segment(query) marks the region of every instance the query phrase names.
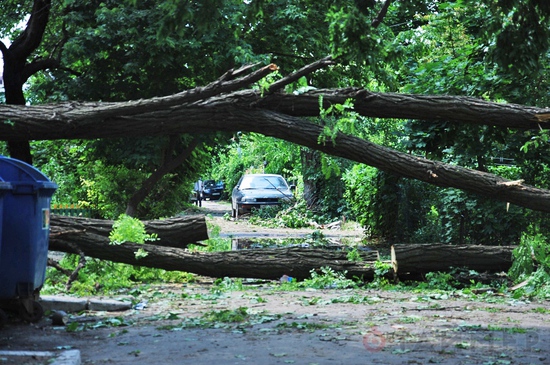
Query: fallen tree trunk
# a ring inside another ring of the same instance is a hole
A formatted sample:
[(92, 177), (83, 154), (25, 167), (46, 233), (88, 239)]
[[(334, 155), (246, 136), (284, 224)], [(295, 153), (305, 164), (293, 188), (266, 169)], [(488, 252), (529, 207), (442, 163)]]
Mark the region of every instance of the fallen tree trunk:
[[(348, 260), (346, 251), (327, 250), (295, 247), (285, 248), (248, 250), (206, 253), (202, 252), (189, 252), (181, 249), (147, 244), (124, 243), (120, 245), (111, 245), (105, 237), (89, 233), (90, 240), (80, 241), (76, 246), (71, 238), (75, 233), (68, 232), (50, 238), (50, 250), (72, 253), (82, 253), (89, 257), (140, 266), (159, 268), (170, 271), (182, 271), (212, 277), (235, 277), (269, 279), (278, 279), (284, 275), (300, 279), (311, 277), (310, 271), (324, 267), (330, 267), (336, 271), (346, 271), (349, 278), (358, 277), (364, 280), (370, 280), (374, 278), (374, 261), (364, 261), (358, 262)], [(378, 257), (376, 252), (361, 253), (361, 257), (367, 260)], [(140, 248), (148, 253), (146, 257), (136, 259), (135, 254)]]
[[(297, 117), (319, 115), (318, 99), (321, 94), (326, 105), (352, 99), (358, 112), (370, 116), (430, 119), (440, 120), (445, 117), (455, 122), (471, 123), (478, 121), (495, 125), (503, 121), (502, 127), (526, 128), (547, 128), (550, 124), (550, 110), (510, 104), (492, 103), (470, 98), (446, 96), (423, 96), (392, 94), (378, 94), (362, 89), (319, 90), (301, 95), (280, 95), (274, 92), (296, 79), (287, 77), (271, 86), (267, 95), (257, 90), (239, 90), (242, 86), (251, 84), (277, 69), (276, 65), (268, 65), (249, 75), (237, 80), (221, 79), (202, 88), (191, 89), (171, 96), (115, 103), (86, 103), (70, 102), (57, 104), (29, 106), (0, 105), (0, 118), (10, 123), (0, 123), (0, 140), (84, 139), (162, 135), (175, 135), (183, 133), (203, 133), (223, 131), (246, 131), (260, 133), (378, 168), (404, 177), (416, 179), (442, 187), (452, 187), (534, 210), (550, 212), (550, 191), (526, 185), (519, 181), (510, 181), (495, 175), (429, 160), (379, 146), (361, 138), (338, 132), (333, 140), (319, 143), (320, 137), (328, 138), (325, 127)], [(306, 73), (333, 63), (328, 58), (306, 67)]]
[[(181, 221), (184, 217), (167, 220), (145, 222), (148, 232), (157, 231), (164, 245), (125, 243), (118, 245), (110, 245), (108, 235), (113, 221), (105, 221), (53, 216), (52, 221), (52, 231), (50, 235), (50, 250), (79, 254), (104, 260), (173, 271), (183, 271), (211, 277), (240, 277), (266, 279), (276, 279), (286, 275), (301, 279), (310, 277), (312, 270), (329, 267), (336, 271), (345, 272), (348, 278), (356, 277), (371, 281), (375, 276), (375, 262), (380, 259), (377, 251), (358, 251), (362, 261), (348, 261), (348, 250), (332, 247), (328, 249), (296, 247), (245, 250), (222, 252), (191, 252), (175, 247), (166, 247), (166, 242), (173, 246), (183, 247), (174, 232), (174, 222)], [(456, 246), (440, 244), (402, 244), (391, 246), (391, 259), (392, 269), (385, 275), (390, 279), (396, 275), (402, 278), (418, 276), (430, 272), (447, 272), (453, 268), (465, 268), (482, 272), (499, 272), (506, 271), (511, 267), (513, 246), (486, 246), (466, 245)], [(137, 259), (135, 253), (141, 248), (148, 256)]]
[(441, 244), (401, 244), (392, 246), (391, 250), (393, 269), (399, 276), (424, 274), (430, 272), (448, 272), (452, 268), (464, 268), (481, 272), (497, 272), (508, 271), (512, 263), (512, 252), (515, 246), (497, 246), (463, 245), (458, 246)]
[[(111, 232), (114, 221), (110, 220), (93, 219), (87, 218), (52, 215), (50, 222), (50, 248), (54, 247), (59, 243), (70, 243), (79, 247), (82, 245), (89, 246), (94, 246), (99, 237), (108, 241), (109, 233)], [(144, 221), (145, 229), (148, 234), (157, 234), (159, 241), (154, 241), (154, 245), (180, 248), (184, 248), (189, 245), (209, 238), (205, 218), (203, 215), (194, 215), (157, 220)]]

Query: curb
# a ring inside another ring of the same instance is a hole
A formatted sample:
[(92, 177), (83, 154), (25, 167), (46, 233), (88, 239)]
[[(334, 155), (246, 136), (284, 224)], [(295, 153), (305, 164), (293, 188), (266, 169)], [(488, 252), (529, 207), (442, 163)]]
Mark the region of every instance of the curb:
[(66, 296), (41, 296), (39, 302), (45, 311), (62, 310), (66, 312), (79, 312), (84, 310), (101, 311), (124, 311), (132, 308), (132, 304), (129, 302), (125, 302), (117, 300), (109, 299), (83, 298), (78, 298)]
[(0, 351), (0, 357), (4, 356), (15, 357), (40, 357), (49, 358), (47, 363), (50, 365), (80, 365), (81, 363), (80, 350), (65, 350), (60, 352), (46, 351)]

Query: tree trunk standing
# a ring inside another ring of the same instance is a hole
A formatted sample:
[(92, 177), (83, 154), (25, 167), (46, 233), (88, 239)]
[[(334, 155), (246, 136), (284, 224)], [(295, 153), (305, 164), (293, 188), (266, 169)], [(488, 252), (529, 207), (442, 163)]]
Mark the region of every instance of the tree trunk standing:
[[(25, 105), (26, 101), (23, 92), (23, 86), (24, 82), (23, 77), (23, 71), (25, 63), (25, 59), (16, 58), (16, 54), (10, 49), (3, 52), (4, 66), (3, 75), (5, 94), (6, 104), (17, 105)], [(32, 165), (32, 158), (30, 150), (29, 140), (11, 139), (7, 141), (8, 151), (11, 157), (24, 161)]]
[(370, 203), (373, 207), (373, 211), (382, 213), (373, 217), (374, 223), (372, 229), (372, 233), (377, 236), (387, 237), (392, 242), (401, 242), (405, 241), (403, 234), (406, 230), (397, 226), (400, 221), (399, 217), (400, 213), (400, 192), (398, 184), (401, 178), (395, 174), (382, 171), (378, 171), (376, 177), (376, 185), (378, 188)]
[(136, 215), (139, 204), (150, 194), (156, 184), (167, 174), (179, 166), (188, 158), (199, 143), (198, 138), (194, 138), (187, 147), (187, 148), (174, 158), (167, 161), (165, 159), (162, 165), (155, 171), (143, 182), (141, 186), (132, 196), (129, 200), (126, 210), (126, 214), (133, 217)]
[(303, 197), (306, 202), (308, 209), (314, 211), (318, 211), (318, 204), (321, 200), (321, 190), (319, 186), (320, 182), (320, 177), (318, 176), (321, 170), (320, 156), (318, 151), (308, 148), (301, 148), (300, 152), (303, 181)]
[[(95, 240), (108, 240), (114, 221), (108, 220), (52, 215), (50, 223), (50, 249), (64, 251), (63, 247), (68, 247), (72, 245), (81, 246), (94, 245)], [(148, 234), (156, 234), (160, 240), (152, 242), (153, 245), (181, 248), (185, 248), (190, 244), (205, 240), (209, 238), (206, 224), (204, 216), (200, 215), (188, 216), (159, 220), (144, 221), (145, 229)]]
[(323, 166), (323, 159), (333, 162), (335, 161), (329, 157), (325, 156), (320, 152), (311, 148), (300, 148), (301, 166), (301, 170), (303, 178), (304, 190), (304, 198), (307, 204), (308, 209), (318, 213), (323, 213), (327, 211), (341, 211), (342, 205), (345, 204), (342, 200), (344, 189), (340, 174), (332, 172), (325, 174), (325, 170), (332, 168)]
[[(51, 0), (34, 0), (32, 12), (27, 24), (26, 28), (14, 41), (8, 49), (1, 41), (0, 44), (0, 49), (3, 55), (4, 66), (3, 75), (6, 103), (12, 105), (25, 105), (26, 101), (23, 92), (23, 85), (32, 74), (40, 70), (40, 67), (35, 67), (40, 63), (28, 64), (27, 59), (32, 53), (40, 45), (49, 17), (51, 5)], [(8, 150), (11, 157), (24, 161), (32, 165), (32, 157), (28, 138), (15, 138), (13, 139), (8, 139)]]

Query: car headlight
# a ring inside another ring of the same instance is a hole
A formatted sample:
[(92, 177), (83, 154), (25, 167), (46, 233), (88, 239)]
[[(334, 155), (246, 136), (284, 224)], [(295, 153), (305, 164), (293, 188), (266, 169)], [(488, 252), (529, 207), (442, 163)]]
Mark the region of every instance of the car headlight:
[(244, 196), (241, 200), (241, 202), (256, 202), (256, 198), (248, 197)]

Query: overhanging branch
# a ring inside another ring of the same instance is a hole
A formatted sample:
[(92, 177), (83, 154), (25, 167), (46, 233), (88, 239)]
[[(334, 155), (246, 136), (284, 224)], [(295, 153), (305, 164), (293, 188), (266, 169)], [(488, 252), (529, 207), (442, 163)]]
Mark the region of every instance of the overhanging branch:
[[(341, 104), (352, 98), (356, 113), (369, 117), (432, 120), (448, 120), (453, 122), (495, 126), (508, 128), (537, 130), (550, 128), (550, 109), (510, 104), (496, 103), (470, 97), (387, 93), (376, 93), (357, 88), (333, 89), (316, 89), (300, 95), (277, 93), (262, 96), (258, 90), (235, 91), (248, 82), (255, 81), (276, 69), (276, 65), (269, 65), (241, 79), (224, 82), (215, 82), (203, 87), (193, 89), (169, 96), (149, 99), (114, 103), (82, 103), (70, 102), (57, 104), (32, 106), (0, 105), (0, 139), (37, 140), (87, 138), (104, 138), (122, 136), (141, 136), (164, 133), (166, 129), (162, 118), (185, 118), (189, 111), (195, 113), (197, 108), (204, 108), (208, 115), (220, 107), (220, 117), (212, 116), (212, 123), (223, 117), (223, 107), (230, 105), (252, 110), (270, 110), (298, 117), (319, 116), (319, 96), (323, 96), (326, 109), (331, 104)], [(176, 134), (189, 132), (183, 122), (180, 127), (169, 127)], [(149, 125), (141, 125), (147, 120)], [(134, 128), (137, 123), (141, 128)]]
[(322, 126), (310, 122), (300, 116), (314, 116), (319, 114), (319, 96), (323, 94), (323, 101), (327, 104), (341, 103), (350, 98), (354, 100), (355, 110), (362, 115), (374, 117), (438, 120), (445, 119), (457, 122), (488, 124), (511, 128), (547, 128), (550, 110), (511, 104), (492, 103), (478, 99), (452, 96), (436, 96), (377, 93), (362, 89), (344, 89), (316, 90), (300, 95), (275, 93), (263, 96), (258, 90), (236, 90), (258, 80), (276, 69), (276, 65), (269, 65), (240, 79), (228, 81), (219, 80), (204, 87), (161, 98), (115, 103), (68, 103), (32, 106), (0, 105), (0, 139), (82, 139), (180, 134), (184, 133), (226, 131), (251, 131), (278, 138), (362, 163), (384, 170), (439, 186), (456, 188), (535, 210), (550, 212), (550, 191), (521, 184), (507, 184), (508, 180), (495, 175), (420, 158), (379, 146), (355, 136), (338, 134), (335, 144), (318, 145), (318, 138), (323, 132)]

